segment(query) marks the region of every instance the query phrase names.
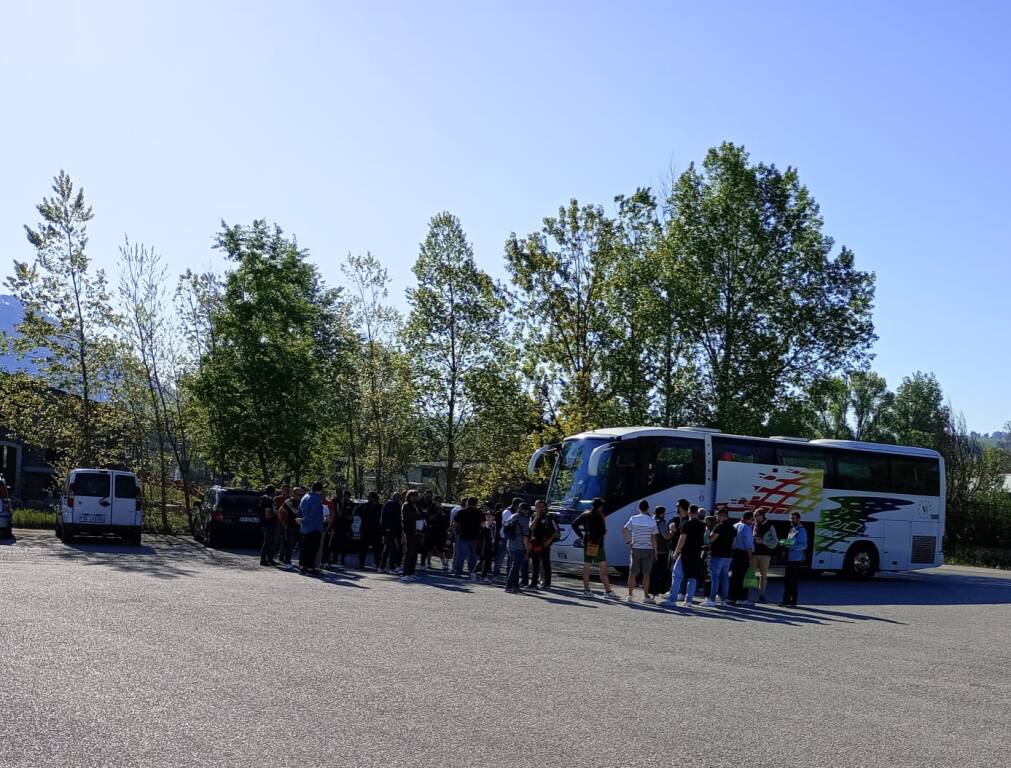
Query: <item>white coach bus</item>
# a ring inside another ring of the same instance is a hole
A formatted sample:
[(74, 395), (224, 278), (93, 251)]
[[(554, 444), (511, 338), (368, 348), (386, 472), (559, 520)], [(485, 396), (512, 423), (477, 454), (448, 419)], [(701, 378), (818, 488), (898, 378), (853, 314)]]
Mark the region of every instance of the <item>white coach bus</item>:
[(608, 522), (605, 549), (609, 564), (620, 566), (628, 563), (628, 548), (623, 542), (622, 527), (641, 499), (668, 508), (667, 521), (674, 518), (677, 499), (684, 498), (712, 513), (725, 507), (733, 520), (747, 510), (768, 509), (780, 536), (786, 536), (790, 512), (799, 512), (810, 536), (806, 561), (812, 570), (840, 571), (857, 578), (870, 578), (878, 571), (899, 571), (941, 565), (945, 514), (944, 459), (934, 450), (842, 440), (745, 437), (697, 427), (664, 428), (622, 427), (584, 432), (538, 450), (529, 461), (531, 475), (547, 453), (557, 454), (545, 500), (561, 522), (562, 538), (552, 547), (552, 559), (559, 564), (583, 561), (582, 543), (571, 530), (571, 524), (596, 496), (605, 499)]

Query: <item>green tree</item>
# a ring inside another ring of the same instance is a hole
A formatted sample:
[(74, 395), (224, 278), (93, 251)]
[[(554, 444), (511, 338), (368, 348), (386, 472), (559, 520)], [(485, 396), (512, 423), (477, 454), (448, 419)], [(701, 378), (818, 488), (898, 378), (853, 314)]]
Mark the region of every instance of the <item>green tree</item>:
[(26, 441), (57, 449), (60, 472), (74, 466), (96, 466), (121, 458), (116, 439), (122, 424), (116, 409), (100, 406), (99, 399), (109, 396), (116, 375), (116, 345), (111, 332), (117, 323), (103, 270), (90, 270), (87, 227), (94, 214), (85, 199), (83, 189), (76, 190), (69, 176), (62, 170), (54, 179), (51, 197), (45, 197), (36, 208), (41, 218), (36, 228), (25, 227), (27, 238), (36, 251), (34, 262), (14, 261), (14, 273), (5, 283), (24, 308), (23, 320), (17, 325), (12, 345), (21, 356), (31, 356), (38, 367), (38, 378), (44, 387), (29, 385), (20, 377), (9, 381), (17, 386), (20, 407), (12, 415), (11, 427)]
[(612, 255), (614, 225), (599, 206), (581, 205), (573, 199), (567, 207), (560, 208), (558, 216), (545, 218), (542, 229), (522, 239), (511, 233), (505, 248), (506, 264), (516, 291), (517, 305), (528, 374), (547, 401), (552, 416), (570, 432), (596, 427), (608, 420), (614, 394), (604, 374), (604, 360), (611, 347), (613, 327), (602, 297)]
[(361, 339), (361, 354), (358, 367), (361, 380), (363, 416), (363, 442), (370, 448), (368, 458), (373, 467), (377, 491), (383, 492), (392, 486), (391, 463), (402, 472), (412, 453), (413, 435), (407, 440), (414, 396), (411, 380), (411, 369), (396, 342), (401, 332), (402, 319), (398, 312), (387, 304), (389, 276), (387, 271), (370, 252), (363, 256), (348, 254), (342, 268), (349, 285), (352, 324)]
[(888, 389), (886, 379), (872, 371), (853, 371), (847, 377), (849, 404), (852, 409), (853, 439), (872, 442), (892, 442), (893, 438), (889, 429), (895, 397)]
[(316, 273), (293, 238), (286, 238), (280, 228), (259, 220), (248, 226), (223, 226), (215, 244), (236, 266), (226, 277), (220, 308), (210, 319), (214, 342), (197, 371), (192, 385), (202, 408), (216, 428), (209, 433), (215, 444), (210, 447), (210, 454), (220, 460), (219, 470), (237, 469), (245, 475), (257, 475), (264, 484), (270, 481), (273, 473), (287, 468), (297, 475), (305, 466), (318, 398), (318, 373), (314, 335), (317, 328)]
[(413, 270), (418, 286), (407, 291), (407, 297), (411, 310), (405, 329), (405, 338), (417, 367), (414, 372), (420, 379), (416, 387), (421, 408), (437, 425), (437, 444), (447, 463), (445, 495), (455, 499), (454, 483), (459, 442), (474, 409), (466, 388), (469, 377), (495, 359), (503, 332), (501, 317), (504, 305), (491, 278), (476, 266), (472, 249), (458, 219), (446, 211), (433, 217)]
[(934, 374), (916, 371), (912, 376), (905, 377), (896, 391), (893, 404), (891, 428), (898, 444), (931, 448), (936, 448), (949, 420), (949, 415), (945, 409), (942, 389)]
[(665, 244), (678, 272), (677, 319), (681, 334), (691, 343), (711, 407), (710, 421), (727, 431), (759, 432), (774, 404), (805, 383), (862, 362), (874, 337), (871, 315), (874, 275), (855, 269), (853, 252), (844, 247), (833, 257), (833, 240), (824, 234), (818, 206), (792, 167), (783, 171), (764, 163), (752, 164), (743, 148), (727, 143), (709, 151), (699, 170), (693, 163), (674, 183), (666, 203)]

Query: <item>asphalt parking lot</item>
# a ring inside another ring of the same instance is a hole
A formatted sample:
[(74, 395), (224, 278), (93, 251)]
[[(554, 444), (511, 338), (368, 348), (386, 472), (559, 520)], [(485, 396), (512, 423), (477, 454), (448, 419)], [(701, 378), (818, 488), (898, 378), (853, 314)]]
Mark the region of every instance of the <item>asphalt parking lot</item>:
[(1004, 766), (1011, 752), (1011, 573), (950, 567), (855, 584), (828, 577), (801, 583), (802, 607), (677, 611), (583, 599), (568, 579), (553, 593), (519, 596), (437, 575), (412, 586), (369, 572), (348, 571), (316, 579), (259, 567), (251, 553), (208, 551), (187, 538), (146, 536), (140, 548), (99, 541), (63, 545), (49, 531), (21, 531), (16, 543), (0, 546), (0, 761), (5, 768), (52, 766), (538, 766), (907, 766)]

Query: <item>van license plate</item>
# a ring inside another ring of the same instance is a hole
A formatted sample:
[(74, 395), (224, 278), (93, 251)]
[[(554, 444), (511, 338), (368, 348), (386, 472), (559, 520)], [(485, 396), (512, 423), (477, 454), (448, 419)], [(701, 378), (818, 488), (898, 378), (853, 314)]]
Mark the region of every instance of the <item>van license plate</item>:
[(244, 523), (259, 523), (260, 521), (258, 517), (243, 516), (239, 518), (239, 522)]
[(79, 516), (82, 522), (88, 522), (99, 523), (104, 522), (104, 515), (90, 514), (82, 514)]

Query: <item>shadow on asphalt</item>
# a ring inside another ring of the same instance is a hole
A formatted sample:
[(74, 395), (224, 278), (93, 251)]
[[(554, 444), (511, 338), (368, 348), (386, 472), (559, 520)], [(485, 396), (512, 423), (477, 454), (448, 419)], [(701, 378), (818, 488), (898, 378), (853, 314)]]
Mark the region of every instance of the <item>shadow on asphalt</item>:
[[(1011, 605), (1011, 577), (939, 570), (931, 572), (886, 573), (866, 582), (853, 582), (828, 577), (823, 580), (810, 580), (802, 583), (800, 591), (801, 603), (812, 611), (817, 610), (812, 606), (844, 606), (931, 605)], [(827, 614), (836, 613), (831, 611), (821, 611)]]

